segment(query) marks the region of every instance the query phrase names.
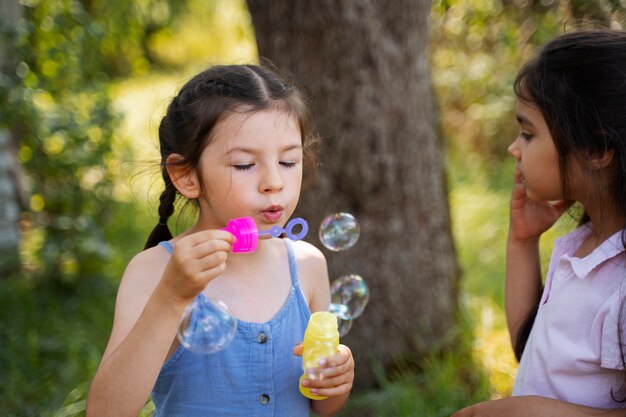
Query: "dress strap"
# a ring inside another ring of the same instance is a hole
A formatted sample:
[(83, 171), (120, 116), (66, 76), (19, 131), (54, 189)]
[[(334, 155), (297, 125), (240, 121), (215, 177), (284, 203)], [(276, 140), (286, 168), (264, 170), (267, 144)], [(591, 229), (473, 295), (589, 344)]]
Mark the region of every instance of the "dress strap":
[(157, 244), (165, 248), (168, 252), (168, 253), (172, 254), (173, 250), (173, 245), (168, 241), (162, 241)]
[(289, 238), (284, 238), (283, 240), (287, 248), (289, 265), (292, 284), (297, 287), (299, 286), (299, 282), (298, 278), (296, 260), (293, 247), (293, 243)]
[(299, 280), (296, 259), (294, 251), (293, 242), (287, 238), (283, 238), (283, 240), (287, 249), (290, 272), (292, 285), (296, 291), (301, 297), (308, 309), (308, 301), (301, 287)]

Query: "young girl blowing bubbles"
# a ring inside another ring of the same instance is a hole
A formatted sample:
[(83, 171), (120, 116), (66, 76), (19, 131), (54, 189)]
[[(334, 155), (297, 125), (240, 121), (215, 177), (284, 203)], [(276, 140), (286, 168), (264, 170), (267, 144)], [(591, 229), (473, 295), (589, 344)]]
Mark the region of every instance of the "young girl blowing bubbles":
[[(158, 129), (165, 189), (160, 197), (160, 220), (148, 240), (146, 249), (131, 260), (120, 283), (111, 337), (89, 391), (87, 416), (137, 416), (151, 394), (156, 408), (155, 416), (309, 416), (309, 410), (322, 416), (335, 414), (346, 402), (354, 379), (354, 363), (350, 349), (340, 344), (338, 353), (320, 362), (323, 377), (304, 381), (314, 394), (329, 398), (313, 402), (300, 394), (298, 381), (303, 371), (301, 341), (311, 312), (328, 309), (330, 298), (326, 262), (321, 252), (307, 242), (284, 239), (262, 239), (254, 253), (230, 253), (234, 237), (222, 229), (232, 219), (251, 215), (261, 231), (284, 225), (297, 207), (305, 162), (311, 155), (312, 133), (308, 111), (300, 93), (268, 69), (252, 65), (210, 67), (187, 82), (171, 103)], [(175, 334), (183, 311), (200, 294), (225, 302), (238, 321), (236, 337), (224, 350), (211, 354), (196, 354), (181, 347)], [(195, 226), (173, 238), (165, 222), (173, 213), (177, 194), (194, 202), (200, 212)]]
[[(510, 224), (508, 241), (505, 301), (508, 326), (515, 352), (520, 362), (512, 397), (478, 404), (459, 411), (454, 417), (481, 416), (626, 416), (626, 302), (626, 32), (602, 30), (564, 34), (548, 43), (536, 58), (523, 67), (516, 79), (515, 90), (518, 97), (517, 118), (521, 131), (508, 150), (516, 160), (515, 181), (510, 204)], [(555, 242), (545, 284), (542, 289), (539, 253), (539, 239), (575, 201), (585, 209), (578, 228)]]

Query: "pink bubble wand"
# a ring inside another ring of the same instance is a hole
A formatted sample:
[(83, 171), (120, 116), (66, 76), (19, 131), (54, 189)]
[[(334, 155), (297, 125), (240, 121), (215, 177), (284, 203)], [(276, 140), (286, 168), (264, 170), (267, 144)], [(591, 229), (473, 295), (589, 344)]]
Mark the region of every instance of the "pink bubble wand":
[[(268, 230), (263, 231), (259, 231), (256, 223), (252, 217), (243, 217), (241, 218), (233, 219), (228, 222), (226, 228), (221, 229), (227, 231), (234, 235), (235, 241), (232, 247), (232, 252), (239, 253), (253, 252), (257, 248), (260, 235), (269, 235), (276, 238), (285, 233), (290, 240), (295, 241), (303, 239), (308, 232), (308, 225), (307, 221), (301, 218), (294, 218), (287, 223), (284, 229), (277, 225)], [(302, 227), (299, 232), (294, 233), (294, 228), (298, 226)]]

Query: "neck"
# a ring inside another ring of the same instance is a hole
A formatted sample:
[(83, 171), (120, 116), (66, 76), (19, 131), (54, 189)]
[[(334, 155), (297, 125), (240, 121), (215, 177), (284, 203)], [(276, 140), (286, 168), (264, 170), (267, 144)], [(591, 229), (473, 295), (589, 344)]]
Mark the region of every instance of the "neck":
[(256, 280), (260, 272), (268, 262), (277, 259), (278, 253), (281, 249), (278, 244), (283, 245), (283, 242), (278, 239), (269, 239), (267, 240), (260, 240), (256, 250), (254, 252), (242, 253), (229, 253), (228, 258), (226, 262), (227, 266), (226, 271), (229, 276), (236, 276), (238, 281)]
[(626, 227), (626, 219), (614, 208), (607, 206), (585, 206), (585, 210), (590, 219), (592, 227), (592, 234), (598, 243), (598, 245), (619, 231)]

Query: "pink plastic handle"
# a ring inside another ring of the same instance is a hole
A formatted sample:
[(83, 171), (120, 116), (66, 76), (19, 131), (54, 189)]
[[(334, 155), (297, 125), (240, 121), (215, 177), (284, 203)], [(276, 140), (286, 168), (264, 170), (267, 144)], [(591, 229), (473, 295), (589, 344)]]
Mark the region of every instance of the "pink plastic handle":
[(255, 251), (258, 245), (258, 229), (256, 223), (252, 217), (243, 217), (235, 219), (229, 221), (226, 228), (222, 229), (230, 232), (235, 237), (235, 241), (232, 247), (232, 252), (241, 253), (251, 252)]

